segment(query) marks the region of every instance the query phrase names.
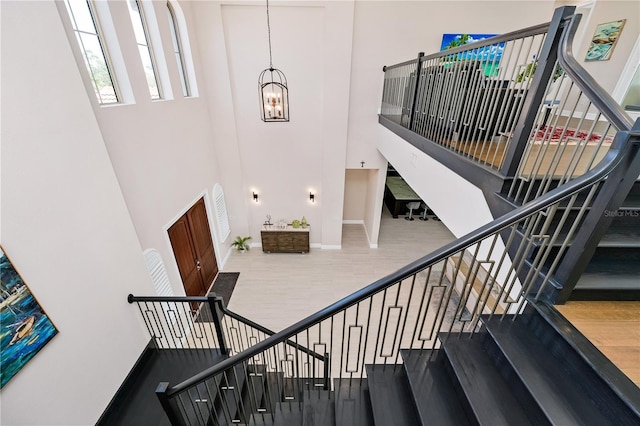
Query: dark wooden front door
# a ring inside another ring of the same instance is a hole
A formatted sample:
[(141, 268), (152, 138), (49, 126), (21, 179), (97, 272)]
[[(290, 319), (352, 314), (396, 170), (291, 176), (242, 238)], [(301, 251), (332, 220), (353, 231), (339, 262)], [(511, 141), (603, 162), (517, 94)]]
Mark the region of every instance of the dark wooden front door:
[(200, 199), (190, 208), (188, 212), (177, 220), (168, 230), (169, 237), (187, 296), (202, 296), (206, 294), (218, 271), (218, 268), (205, 207), (204, 199)]

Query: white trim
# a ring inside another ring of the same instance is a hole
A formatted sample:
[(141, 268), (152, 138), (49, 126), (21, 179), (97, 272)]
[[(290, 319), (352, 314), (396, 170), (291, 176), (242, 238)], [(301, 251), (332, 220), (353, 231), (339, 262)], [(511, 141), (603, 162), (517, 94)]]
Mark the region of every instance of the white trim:
[(372, 249), (376, 249), (378, 248), (378, 244), (376, 243), (370, 243), (370, 248)]
[(147, 33), (149, 48), (156, 75), (157, 84), (159, 87), (160, 100), (174, 100), (173, 91), (170, 82), (170, 78), (165, 54), (155, 9), (153, 2), (146, 0), (140, 0), (139, 5), (142, 10), (142, 16), (144, 27)]
[(320, 248), (324, 250), (341, 250), (341, 245), (321, 245)]
[(342, 223), (345, 224), (360, 224), (364, 225), (364, 221), (362, 220), (343, 220)]
[(232, 250), (230, 249), (228, 250), (227, 251), (225, 257), (224, 255), (223, 263), (218, 265), (219, 267), (219, 272), (224, 270), (223, 266), (228, 260), (232, 252)]
[(168, 0), (173, 8), (176, 20), (177, 30), (179, 34), (185, 68), (185, 77), (187, 80), (189, 88), (189, 95), (187, 98), (195, 97), (199, 96), (192, 53), (187, 29), (188, 27), (182, 10), (178, 1), (172, 0)]
[[(631, 52), (628, 60), (620, 75), (620, 77), (612, 93), (612, 97), (619, 103), (621, 104), (632, 82), (632, 80), (636, 72), (640, 67), (640, 35), (639, 35)], [(630, 114), (630, 111), (626, 112)]]
[(310, 248), (312, 248), (321, 249), (322, 247), (323, 246), (319, 243), (310, 243)]
[(368, 233), (368, 231), (364, 223), (362, 225), (364, 230), (367, 241), (369, 242), (370, 248), (377, 248), (377, 243), (373, 244), (376, 247), (372, 247), (371, 239)]

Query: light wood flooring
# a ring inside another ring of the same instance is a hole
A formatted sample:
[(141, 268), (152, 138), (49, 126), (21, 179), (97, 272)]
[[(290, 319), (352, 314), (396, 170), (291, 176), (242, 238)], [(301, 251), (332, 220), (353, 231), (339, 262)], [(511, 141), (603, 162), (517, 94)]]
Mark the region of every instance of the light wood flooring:
[(557, 305), (556, 309), (564, 316), (604, 354), (635, 383), (640, 387), (640, 302), (578, 301), (570, 301), (563, 305)]
[(260, 248), (254, 248), (244, 253), (233, 252), (224, 266), (224, 271), (241, 272), (228, 308), (275, 331), (280, 330), (408, 264), (454, 240), (454, 237), (442, 222), (431, 219), (424, 221), (419, 220), (407, 221), (400, 217), (394, 220), (385, 206), (382, 217), (378, 248), (370, 248), (363, 226), (359, 224), (343, 225), (342, 250), (313, 249), (307, 254), (263, 253)]
[[(370, 248), (362, 225), (343, 225), (342, 250), (313, 249), (307, 254), (266, 254), (258, 247), (244, 253), (233, 252), (224, 267), (224, 271), (241, 272), (228, 308), (275, 331), (285, 328), (413, 261), (454, 240), (453, 236), (443, 223), (435, 220), (422, 221), (417, 219), (410, 222), (400, 217), (394, 220), (385, 207), (383, 211), (378, 248)], [(566, 317), (628, 376), (640, 386), (640, 302), (570, 302), (557, 308)]]

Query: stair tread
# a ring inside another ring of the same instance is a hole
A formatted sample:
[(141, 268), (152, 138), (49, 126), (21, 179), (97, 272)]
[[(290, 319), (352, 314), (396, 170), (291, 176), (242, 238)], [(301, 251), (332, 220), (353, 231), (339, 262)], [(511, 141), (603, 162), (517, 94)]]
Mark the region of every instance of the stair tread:
[(334, 379), (334, 385), (335, 413), (337, 426), (374, 426), (369, 395), (369, 388), (367, 379)]
[(274, 426), (280, 426), (301, 425), (302, 423), (303, 416), (301, 404), (300, 402), (281, 402), (276, 405), (274, 420)]
[(491, 358), (486, 352), (482, 344), (482, 335), (476, 335), (471, 340), (468, 334), (449, 334), (441, 333), (442, 349), (445, 353), (464, 392), (474, 414), (480, 424), (501, 425), (532, 425), (527, 412), (520, 404), (496, 367)]
[(306, 391), (304, 395), (303, 410), (303, 426), (335, 426), (335, 403), (332, 392), (326, 391), (313, 391)]
[(515, 371), (552, 424), (608, 425), (612, 423), (597, 407), (588, 395), (574, 383), (575, 378), (569, 376), (563, 368), (563, 361), (554, 358), (551, 354), (533, 334), (527, 327), (524, 321), (501, 320), (497, 316), (484, 321), (487, 330), (494, 339)]
[(640, 226), (633, 226), (611, 225), (597, 246), (601, 247), (624, 247), (635, 248), (640, 247)]
[(417, 424), (416, 411), (412, 401), (407, 379), (402, 365), (398, 364), (389, 364), (385, 365), (377, 364), (372, 365), (366, 365), (367, 377), (368, 383), (374, 422), (377, 425), (394, 426), (404, 426)]
[(462, 426), (471, 424), (465, 414), (464, 408), (446, 371), (444, 363), (440, 355), (434, 354), (430, 351), (410, 350), (400, 350), (415, 406), (422, 424)]
[(576, 288), (604, 288), (611, 289), (615, 288), (624, 289), (640, 289), (640, 256), (634, 253), (630, 253), (627, 257), (617, 252), (610, 255), (601, 254), (592, 258), (576, 286)]

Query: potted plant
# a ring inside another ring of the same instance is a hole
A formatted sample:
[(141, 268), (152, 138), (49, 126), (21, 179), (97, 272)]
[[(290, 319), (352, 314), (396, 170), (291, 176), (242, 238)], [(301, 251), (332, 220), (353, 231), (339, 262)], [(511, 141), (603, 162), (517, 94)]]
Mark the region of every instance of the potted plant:
[(250, 249), (250, 245), (246, 242), (252, 238), (251, 236), (243, 237), (237, 236), (235, 240), (232, 242), (231, 246), (236, 248), (238, 251), (243, 252)]

